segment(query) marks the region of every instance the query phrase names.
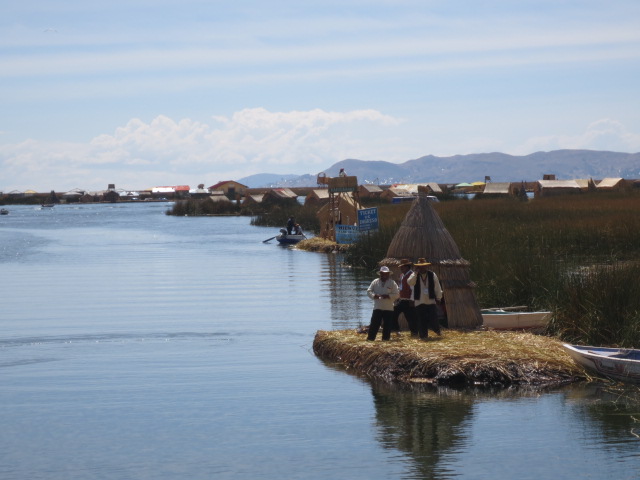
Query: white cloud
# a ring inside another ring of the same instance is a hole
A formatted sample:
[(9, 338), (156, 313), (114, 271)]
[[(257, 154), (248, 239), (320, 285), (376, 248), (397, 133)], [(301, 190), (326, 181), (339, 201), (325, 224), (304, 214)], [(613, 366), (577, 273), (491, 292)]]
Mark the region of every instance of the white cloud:
[(213, 116), (209, 123), (187, 119), (177, 120), (161, 115), (148, 122), (134, 118), (110, 134), (102, 134), (85, 143), (26, 141), (16, 144), (0, 144), (0, 168), (3, 173), (0, 191), (35, 189), (40, 191), (65, 190), (73, 188), (104, 189), (109, 182), (125, 188), (140, 189), (155, 185), (213, 183), (220, 180), (237, 179), (256, 173), (315, 174), (340, 160), (352, 158), (398, 162), (428, 154), (442, 154), (446, 150), (449, 154), (500, 151), (517, 154), (526, 154), (542, 150), (569, 149), (586, 149), (640, 152), (640, 135), (629, 131), (621, 122), (611, 119), (602, 119), (589, 124), (581, 134), (532, 137), (517, 149), (509, 150), (498, 137), (441, 138), (414, 134), (416, 130), (424, 130), (423, 126), (409, 123), (374, 110), (358, 110), (343, 112), (332, 112), (319, 109), (304, 111), (272, 112), (263, 108), (252, 108), (239, 111), (229, 116)]
[(102, 189), (108, 183), (126, 184), (131, 188), (141, 188), (152, 184), (214, 182), (221, 179), (237, 178), (259, 172), (288, 173), (314, 173), (348, 156), (369, 155), (381, 152), (380, 143), (369, 139), (371, 133), (397, 127), (402, 121), (373, 110), (360, 110), (345, 112), (329, 112), (318, 109), (307, 111), (271, 112), (263, 108), (243, 109), (228, 117), (213, 116), (211, 125), (188, 119), (176, 121), (162, 114), (148, 123), (134, 118), (111, 134), (103, 134), (86, 143), (43, 142), (31, 140), (17, 144), (0, 146), (0, 160), (6, 185), (0, 185), (5, 191), (30, 188), (46, 190), (75, 188)]
[(623, 124), (616, 120), (604, 118), (589, 124), (582, 133), (575, 135), (554, 135), (534, 137), (526, 141), (521, 147), (517, 149), (519, 154), (526, 154), (537, 151), (546, 151), (560, 149), (585, 149), (628, 152), (640, 152), (640, 134), (629, 132)]

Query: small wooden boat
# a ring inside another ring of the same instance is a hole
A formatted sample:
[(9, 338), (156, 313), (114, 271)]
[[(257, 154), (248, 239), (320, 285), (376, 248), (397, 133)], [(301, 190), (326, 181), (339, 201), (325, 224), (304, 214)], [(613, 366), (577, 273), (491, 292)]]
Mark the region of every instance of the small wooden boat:
[(534, 312), (518, 311), (512, 309), (522, 307), (511, 307), (509, 308), (501, 308), (483, 309), (481, 312), (483, 319), (483, 325), (488, 328), (500, 330), (511, 330), (538, 329), (546, 327), (551, 315), (551, 311), (538, 311)]
[(640, 350), (636, 349), (609, 348), (601, 347), (581, 346), (565, 344), (563, 346), (575, 362), (586, 369), (606, 377), (619, 381), (636, 384), (640, 384)]
[(303, 233), (297, 234), (292, 233), (291, 235), (287, 233), (286, 229), (281, 229), (279, 234), (274, 238), (282, 245), (289, 245), (296, 244), (302, 240), (307, 238)]

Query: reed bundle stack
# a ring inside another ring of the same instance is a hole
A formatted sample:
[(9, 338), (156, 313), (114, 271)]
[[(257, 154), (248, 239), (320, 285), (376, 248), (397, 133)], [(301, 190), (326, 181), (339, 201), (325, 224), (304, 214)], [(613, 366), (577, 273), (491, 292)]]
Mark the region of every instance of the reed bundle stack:
[(387, 265), (396, 275), (399, 270), (399, 264), (402, 258), (408, 258), (415, 262), (419, 258), (426, 258), (431, 264), (429, 268), (437, 274), (443, 287), (449, 328), (472, 329), (482, 325), (482, 318), (474, 291), (475, 285), (471, 280), (469, 270), (470, 263), (461, 257), (459, 249), (426, 195), (420, 194), (407, 213), (398, 231), (393, 238), (387, 251), (386, 258), (381, 261), (379, 265)]

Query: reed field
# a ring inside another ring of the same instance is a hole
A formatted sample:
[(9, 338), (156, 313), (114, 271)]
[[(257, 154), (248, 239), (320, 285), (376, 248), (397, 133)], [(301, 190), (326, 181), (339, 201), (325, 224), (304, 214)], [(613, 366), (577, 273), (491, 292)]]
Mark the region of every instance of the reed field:
[[(471, 278), (477, 286), (474, 292), (481, 308), (525, 305), (532, 309), (551, 309), (555, 314), (548, 331), (568, 341), (603, 345), (608, 344), (630, 347), (640, 345), (640, 204), (640, 192), (598, 192), (533, 199), (525, 202), (510, 198), (444, 201), (433, 205), (464, 257), (470, 263)], [(364, 238), (348, 251), (348, 262), (373, 269), (383, 257), (410, 206), (402, 205), (379, 205), (380, 231)]]
[(171, 209), (166, 212), (167, 215), (184, 216), (196, 216), (219, 215), (240, 215), (240, 207), (234, 202), (214, 202), (208, 199), (188, 199), (175, 201)]

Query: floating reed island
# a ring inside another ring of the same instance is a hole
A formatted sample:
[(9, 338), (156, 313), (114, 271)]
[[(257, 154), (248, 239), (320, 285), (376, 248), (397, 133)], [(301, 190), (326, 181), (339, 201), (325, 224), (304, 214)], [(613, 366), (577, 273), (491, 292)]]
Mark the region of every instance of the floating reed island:
[(525, 385), (546, 386), (567, 384), (587, 379), (586, 373), (563, 351), (562, 343), (554, 338), (527, 333), (515, 332), (443, 330), (443, 335), (439, 337), (429, 337), (428, 341), (422, 341), (404, 332), (388, 341), (367, 341), (366, 336), (354, 330), (317, 331), (313, 344), (314, 353), (325, 361), (337, 363), (353, 372), (390, 383), (412, 384), (421, 383), (468, 386), (475, 385)]

